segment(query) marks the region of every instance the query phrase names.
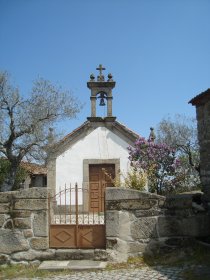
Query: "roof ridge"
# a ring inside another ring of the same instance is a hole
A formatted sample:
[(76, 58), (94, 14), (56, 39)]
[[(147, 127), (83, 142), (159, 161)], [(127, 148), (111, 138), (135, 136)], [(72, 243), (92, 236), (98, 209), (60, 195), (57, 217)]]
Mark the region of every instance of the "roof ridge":
[[(140, 135), (129, 128), (125, 125), (115, 120), (107, 123), (105, 119), (104, 122), (90, 122), (92, 121), (87, 120), (78, 127), (69, 133), (60, 140), (57, 142), (49, 146), (49, 151), (51, 150), (53, 154), (58, 152), (58, 154), (60, 150), (60, 146), (62, 146), (66, 144), (64, 143), (69, 143), (70, 144), (72, 140), (73, 142), (74, 138), (79, 136), (78, 135), (84, 131), (86, 127), (92, 127), (91, 131), (101, 126), (105, 126), (107, 129), (112, 130), (111, 127), (115, 128), (118, 132), (122, 134), (133, 142), (140, 137)], [(103, 125), (99, 125), (102, 124), (103, 123)]]
[(210, 88), (208, 88), (208, 89), (204, 91), (197, 95), (188, 102), (189, 103), (191, 103), (193, 105), (199, 104), (202, 100), (204, 98), (208, 96), (210, 96)]
[(125, 129), (132, 133), (133, 134), (138, 135), (136, 136), (141, 137), (141, 135), (137, 133), (133, 130), (128, 127), (124, 124), (118, 121), (114, 121), (117, 123)]
[(51, 146), (50, 144), (50, 148), (51, 148), (60, 144), (64, 142), (65, 142), (66, 138), (67, 139), (76, 132), (82, 128), (88, 123), (90, 122), (88, 121), (84, 121), (86, 122), (83, 122), (80, 126), (76, 128), (66, 135), (61, 139), (57, 142), (52, 144)]

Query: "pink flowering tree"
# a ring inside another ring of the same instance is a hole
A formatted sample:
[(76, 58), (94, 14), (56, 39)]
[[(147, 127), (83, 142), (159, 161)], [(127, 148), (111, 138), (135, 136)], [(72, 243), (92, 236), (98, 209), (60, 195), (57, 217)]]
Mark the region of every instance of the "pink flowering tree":
[(139, 138), (135, 143), (134, 148), (130, 147), (128, 148), (129, 152), (129, 158), (133, 167), (146, 173), (148, 179), (149, 191), (154, 192), (161, 194), (169, 192), (176, 187), (180, 180), (182, 180), (182, 176), (180, 173), (180, 165), (179, 161), (176, 157), (175, 150), (171, 148), (165, 144), (157, 144), (151, 140), (147, 140), (144, 138)]

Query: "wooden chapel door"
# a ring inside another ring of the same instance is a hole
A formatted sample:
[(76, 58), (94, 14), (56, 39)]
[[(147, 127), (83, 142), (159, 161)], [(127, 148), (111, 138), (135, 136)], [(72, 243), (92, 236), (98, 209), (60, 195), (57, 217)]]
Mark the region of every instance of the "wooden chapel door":
[(95, 213), (100, 212), (104, 212), (104, 200), (105, 188), (108, 187), (112, 187), (113, 185), (113, 180), (115, 177), (115, 165), (113, 164), (96, 164), (94, 165), (89, 165), (89, 192), (90, 202), (89, 211)]

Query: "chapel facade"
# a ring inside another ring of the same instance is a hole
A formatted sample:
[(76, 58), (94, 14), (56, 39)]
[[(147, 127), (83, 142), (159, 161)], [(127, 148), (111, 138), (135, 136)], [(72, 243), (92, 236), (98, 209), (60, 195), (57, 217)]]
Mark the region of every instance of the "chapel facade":
[[(106, 69), (100, 65), (97, 69), (99, 73), (97, 77), (91, 74), (87, 86), (90, 91), (91, 114), (82, 125), (67, 135), (51, 148), (50, 155), (47, 168), (48, 168), (47, 177), (48, 187), (57, 192), (61, 190), (66, 186), (77, 184), (81, 187), (87, 187), (91, 193), (90, 197), (96, 198), (103, 196), (105, 187), (113, 186), (113, 178), (120, 179), (120, 173), (125, 175), (130, 167), (128, 150), (128, 146), (133, 146), (135, 141), (140, 136), (122, 124), (118, 122), (112, 112), (113, 96), (113, 90), (116, 84), (111, 73), (108, 75), (106, 80), (102, 70)], [(101, 117), (97, 115), (97, 106), (106, 106), (106, 117)], [(121, 176), (122, 181), (124, 176)]]

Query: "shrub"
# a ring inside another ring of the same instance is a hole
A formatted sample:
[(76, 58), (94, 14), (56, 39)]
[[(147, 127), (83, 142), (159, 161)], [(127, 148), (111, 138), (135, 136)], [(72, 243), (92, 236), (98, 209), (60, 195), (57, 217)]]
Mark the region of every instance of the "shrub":
[[(8, 175), (10, 170), (10, 162), (7, 160), (2, 158), (1, 160), (0, 158), (0, 189), (5, 179)], [(15, 179), (15, 183), (12, 189), (12, 190), (16, 190), (20, 188), (21, 183), (24, 182), (24, 181), (28, 175), (28, 172), (23, 168), (19, 166), (18, 169), (17, 174)]]

